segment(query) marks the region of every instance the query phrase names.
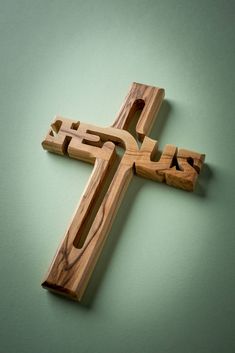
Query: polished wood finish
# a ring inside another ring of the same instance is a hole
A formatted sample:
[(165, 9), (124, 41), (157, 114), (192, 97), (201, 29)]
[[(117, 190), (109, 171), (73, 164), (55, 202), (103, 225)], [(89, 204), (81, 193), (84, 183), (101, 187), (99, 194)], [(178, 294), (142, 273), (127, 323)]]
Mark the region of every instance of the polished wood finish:
[[(194, 189), (198, 175), (202, 167), (205, 155), (182, 149), (178, 149), (172, 145), (166, 145), (160, 157), (156, 162), (157, 142), (147, 137), (153, 124), (164, 97), (164, 90), (159, 88), (136, 83), (133, 83), (121, 109), (111, 127), (103, 128), (60, 117), (56, 117), (46, 137), (42, 143), (43, 148), (51, 152), (81, 160), (94, 164), (94, 168), (90, 178), (62, 242), (54, 258), (47, 274), (42, 284), (45, 288), (76, 300), (81, 300), (95, 265), (97, 261), (126, 190), (134, 174), (189, 191)], [(122, 154), (118, 153), (117, 146), (121, 147)], [(137, 142), (136, 135), (138, 140), (143, 143), (139, 146)], [(132, 126), (137, 118), (136, 127)]]

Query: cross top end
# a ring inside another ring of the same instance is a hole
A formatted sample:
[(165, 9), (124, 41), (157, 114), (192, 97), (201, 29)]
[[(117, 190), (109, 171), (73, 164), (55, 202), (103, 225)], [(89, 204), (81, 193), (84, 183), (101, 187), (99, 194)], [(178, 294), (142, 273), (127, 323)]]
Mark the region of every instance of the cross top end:
[[(61, 246), (57, 252), (42, 286), (48, 289), (76, 300), (81, 300), (87, 284), (108, 234), (117, 211), (130, 181), (134, 174), (189, 191), (193, 191), (199, 174), (204, 163), (205, 155), (184, 149), (179, 149), (173, 145), (166, 145), (159, 159), (155, 161), (157, 150), (157, 142), (148, 136), (164, 98), (164, 89), (137, 83), (133, 83), (117, 116), (111, 127), (100, 127), (60, 117), (56, 117), (46, 137), (42, 143), (43, 148), (51, 152), (70, 157), (94, 164), (94, 168), (78, 207), (68, 228)], [(121, 146), (123, 150), (121, 158), (117, 152), (117, 146)]]

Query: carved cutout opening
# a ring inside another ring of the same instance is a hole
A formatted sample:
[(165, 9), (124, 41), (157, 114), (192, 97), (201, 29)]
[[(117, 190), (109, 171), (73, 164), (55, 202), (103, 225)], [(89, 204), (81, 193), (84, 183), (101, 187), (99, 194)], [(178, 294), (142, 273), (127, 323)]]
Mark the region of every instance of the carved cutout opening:
[(103, 182), (102, 183), (102, 187), (98, 190), (96, 195), (93, 199), (89, 206), (89, 212), (84, 218), (83, 222), (80, 227), (75, 237), (72, 245), (78, 249), (82, 249), (84, 246), (92, 225), (99, 210), (106, 195), (114, 177), (121, 161), (122, 156), (125, 152), (125, 150), (119, 146), (116, 146), (115, 150), (116, 154), (113, 163), (111, 163), (106, 174)]
[(62, 147), (63, 154), (66, 155), (68, 154), (68, 147), (70, 142), (72, 138), (71, 136), (66, 136), (64, 139)]
[(181, 170), (178, 163), (176, 154), (175, 154), (172, 160), (171, 168), (174, 167), (177, 169), (175, 170)]
[(136, 131), (136, 127), (141, 115), (145, 105), (145, 101), (142, 99), (136, 99), (132, 105), (132, 106), (129, 112), (127, 119), (126, 127), (125, 128), (137, 141), (138, 143), (138, 136)]
[(71, 129), (74, 130), (78, 130), (80, 123), (79, 121), (71, 124)]
[(51, 129), (49, 134), (50, 136), (57, 137), (59, 131), (62, 125), (62, 121), (61, 120), (57, 120), (52, 124), (51, 125)]

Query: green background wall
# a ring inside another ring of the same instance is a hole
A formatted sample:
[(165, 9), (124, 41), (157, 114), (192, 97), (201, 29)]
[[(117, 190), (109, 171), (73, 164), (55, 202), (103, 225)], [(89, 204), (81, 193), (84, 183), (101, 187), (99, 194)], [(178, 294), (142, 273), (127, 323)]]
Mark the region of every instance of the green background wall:
[[(1, 236), (0, 353), (7, 353), (144, 353), (235, 353), (234, 332), (235, 328), (234, 303), (234, 125), (235, 97), (234, 78), (235, 48), (234, 1), (210, 0), (188, 1), (118, 0), (70, 1), (0, 0), (0, 56), (1, 210)], [(87, 291), (83, 305), (53, 295), (40, 288), (41, 280), (48, 267), (92, 169), (91, 165), (49, 154), (42, 150), (40, 144), (55, 114), (105, 126), (111, 124), (130, 86), (133, 81), (164, 87), (166, 91), (166, 99), (151, 137), (159, 139), (161, 150), (166, 143), (206, 153), (206, 164), (195, 193), (189, 193), (136, 177), (129, 189), (111, 232), (109, 240)]]

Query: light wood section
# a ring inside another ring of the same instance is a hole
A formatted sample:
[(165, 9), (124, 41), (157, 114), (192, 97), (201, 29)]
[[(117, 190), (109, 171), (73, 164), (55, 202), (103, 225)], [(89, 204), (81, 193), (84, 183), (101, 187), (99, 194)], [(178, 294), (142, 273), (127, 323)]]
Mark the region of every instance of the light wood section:
[(83, 245), (80, 249), (74, 246), (75, 239), (86, 217), (89, 217), (89, 212), (102, 184), (102, 177), (105, 177), (107, 170), (107, 161), (97, 159), (95, 165), (93, 173), (82, 198), (78, 208), (67, 231), (64, 239), (56, 254), (45, 280), (42, 285), (49, 289), (71, 297), (77, 300), (81, 299), (102, 248), (106, 239), (119, 205), (124, 195), (133, 174), (132, 168), (124, 164), (120, 164), (117, 171), (99, 208)]
[(157, 162), (153, 160), (157, 153), (157, 142), (147, 137), (145, 137), (138, 156), (135, 163), (136, 173), (141, 176), (147, 178), (157, 181), (164, 182), (169, 185), (189, 191), (193, 191), (195, 188), (197, 179), (203, 165), (206, 155), (183, 149), (177, 149), (177, 147), (173, 145), (166, 145), (164, 148), (160, 158)]
[[(147, 137), (164, 97), (164, 89), (133, 83), (122, 107), (112, 127), (100, 127), (61, 117), (56, 117), (46, 137), (42, 143), (43, 148), (51, 152), (77, 159), (94, 164), (94, 168), (82, 197), (69, 225), (61, 244), (58, 249), (42, 285), (48, 289), (76, 300), (81, 300), (89, 280), (102, 249), (118, 209), (128, 186), (134, 174), (150, 179), (165, 183), (175, 187), (190, 191), (194, 189), (198, 175), (204, 162), (204, 155), (183, 149), (179, 149), (172, 145), (166, 145), (160, 157), (156, 161), (157, 142)], [(135, 137), (130, 133), (133, 120), (138, 109), (141, 111), (135, 130), (138, 138), (142, 143), (140, 148)], [(123, 152), (121, 156), (117, 152), (116, 146), (120, 146)]]
[(129, 127), (133, 118), (135, 114), (138, 110), (142, 110), (142, 112), (136, 126), (136, 132), (139, 140), (143, 141), (144, 137), (149, 134), (161, 105), (164, 98), (165, 93), (164, 89), (147, 85), (141, 84), (134, 82), (131, 87), (119, 112), (112, 126), (119, 129), (129, 130)]

